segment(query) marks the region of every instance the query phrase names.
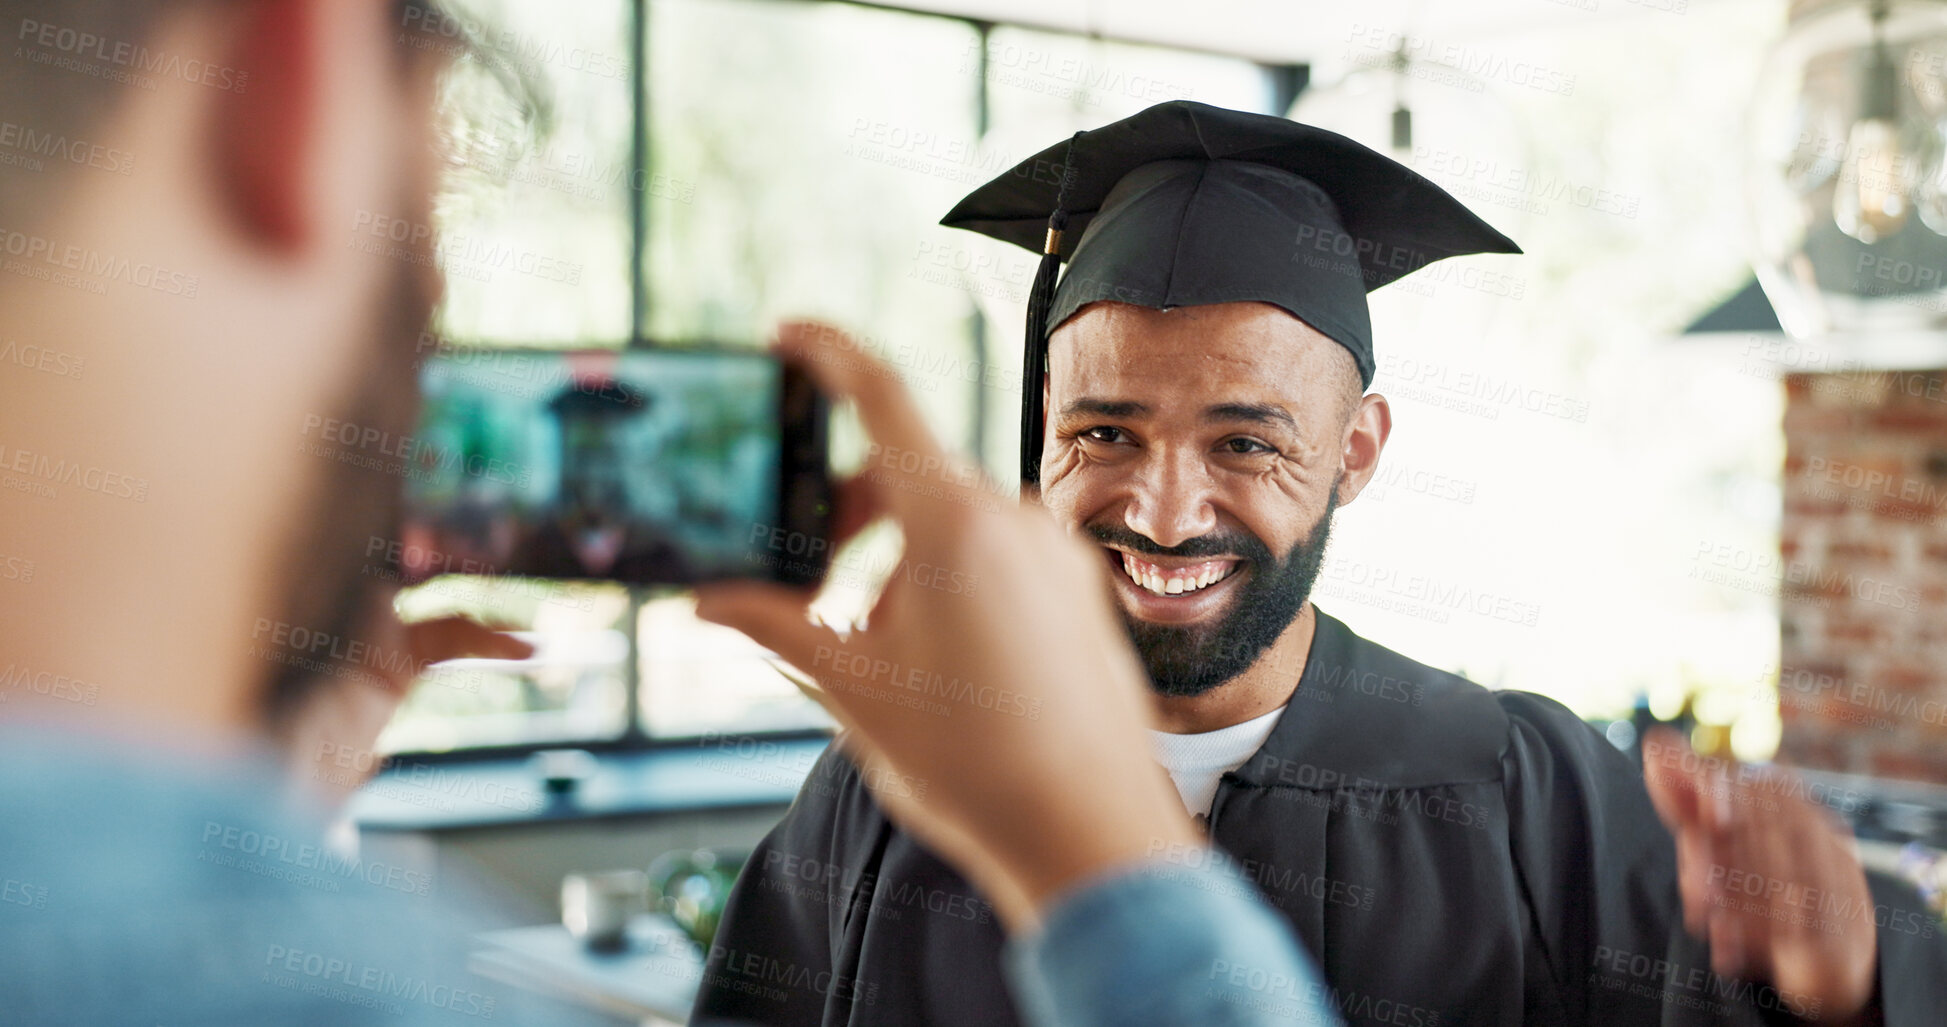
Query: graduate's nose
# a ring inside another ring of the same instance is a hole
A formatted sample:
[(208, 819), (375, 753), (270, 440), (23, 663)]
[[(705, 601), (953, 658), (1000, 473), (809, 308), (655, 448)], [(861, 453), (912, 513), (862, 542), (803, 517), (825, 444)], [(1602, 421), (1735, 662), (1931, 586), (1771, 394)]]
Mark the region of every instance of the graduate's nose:
[(1212, 532), (1217, 526), (1212, 481), (1199, 453), (1158, 448), (1142, 462), (1130, 484), (1131, 494), (1124, 512), (1125, 525), (1163, 547), (1168, 548)]

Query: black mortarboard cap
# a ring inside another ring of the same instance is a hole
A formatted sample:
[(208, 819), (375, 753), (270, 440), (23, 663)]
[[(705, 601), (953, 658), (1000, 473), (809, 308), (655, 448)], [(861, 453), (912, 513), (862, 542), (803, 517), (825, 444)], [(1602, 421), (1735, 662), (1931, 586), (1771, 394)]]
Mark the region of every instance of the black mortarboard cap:
[[(1435, 260), (1471, 252), (1519, 253), (1518, 247), (1434, 183), (1386, 156), (1341, 135), (1271, 115), (1240, 112), (1189, 101), (1170, 101), (1047, 148), (969, 194), (941, 221), (1044, 253), (1029, 301), (1023, 377), (1022, 481), (1036, 483), (1043, 428), (1041, 394), (1048, 334), (1087, 303), (1109, 300), (1156, 308), (1258, 300), (1281, 307), (1350, 350), (1368, 387), (1376, 369), (1365, 294)], [(1056, 285), (1060, 261), (1070, 265)]]

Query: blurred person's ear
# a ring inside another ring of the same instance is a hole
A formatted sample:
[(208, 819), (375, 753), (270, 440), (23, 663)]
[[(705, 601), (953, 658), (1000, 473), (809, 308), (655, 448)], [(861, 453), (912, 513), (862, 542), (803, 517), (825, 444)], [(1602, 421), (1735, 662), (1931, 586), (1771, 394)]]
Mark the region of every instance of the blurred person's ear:
[(226, 178), (223, 194), (242, 232), (273, 251), (300, 250), (316, 236), (321, 205), (313, 162), (320, 120), (320, 69), (325, 45), (324, 0), (253, 0), (240, 13), (228, 61), (246, 77), (247, 87), (227, 93), (214, 112), (214, 164)]
[[(245, 85), (224, 94), (212, 108), (209, 164), (218, 176), (219, 199), (244, 239), (270, 256), (293, 257), (323, 240), (331, 224), (369, 206), (386, 213), (403, 189), (409, 197), (433, 189), (432, 165), (414, 160), (430, 150), (433, 98), (431, 85), (438, 62), (415, 52), (371, 43), (399, 39), (401, 28), (389, 20), (397, 5), (386, 0), (245, 0), (232, 22), (227, 59)], [(400, 75), (403, 67), (426, 73), (415, 77)]]

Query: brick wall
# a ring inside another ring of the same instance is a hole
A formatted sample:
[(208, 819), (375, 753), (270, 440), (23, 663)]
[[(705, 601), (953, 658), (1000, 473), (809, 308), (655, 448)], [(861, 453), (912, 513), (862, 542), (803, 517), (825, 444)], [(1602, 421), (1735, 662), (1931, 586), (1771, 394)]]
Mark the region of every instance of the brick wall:
[(1781, 667), (1782, 762), (1837, 771), (1947, 782), (1947, 370), (1935, 372), (1865, 372), (1791, 375), (1786, 381)]

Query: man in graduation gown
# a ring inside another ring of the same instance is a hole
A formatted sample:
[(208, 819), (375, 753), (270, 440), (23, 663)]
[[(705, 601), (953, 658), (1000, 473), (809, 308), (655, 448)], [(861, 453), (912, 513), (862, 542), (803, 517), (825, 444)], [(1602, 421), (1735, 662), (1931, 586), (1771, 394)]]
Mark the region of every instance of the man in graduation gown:
[[(1335, 510), (1371, 480), (1391, 424), (1384, 397), (1366, 394), (1374, 368), (1365, 293), (1438, 258), (1518, 249), (1423, 177), (1345, 138), (1284, 119), (1171, 101), (1044, 151), (969, 196), (944, 220), (1045, 253), (1029, 307), (1022, 450), (1023, 485), (1058, 521), (1101, 544), (1105, 571), (1158, 696), (1157, 754), (1238, 887), (1261, 891), (1320, 962), (1333, 1001), (1350, 1025), (1947, 1022), (1947, 943), (1907, 889), (1868, 875), (1811, 804), (1770, 778), (1697, 769), (1687, 751), (1664, 748), (1652, 764), (1656, 803), (1632, 762), (1560, 704), (1528, 693), (1492, 692), (1366, 641), (1309, 602)], [(955, 872), (889, 821), (837, 744), (819, 760), (793, 807), (746, 864), (710, 953), (693, 1023), (884, 1025), (1018, 1023), (999, 965), (1004, 935), (990, 908)], [(1264, 1001), (1298, 1004), (1267, 980)]]

